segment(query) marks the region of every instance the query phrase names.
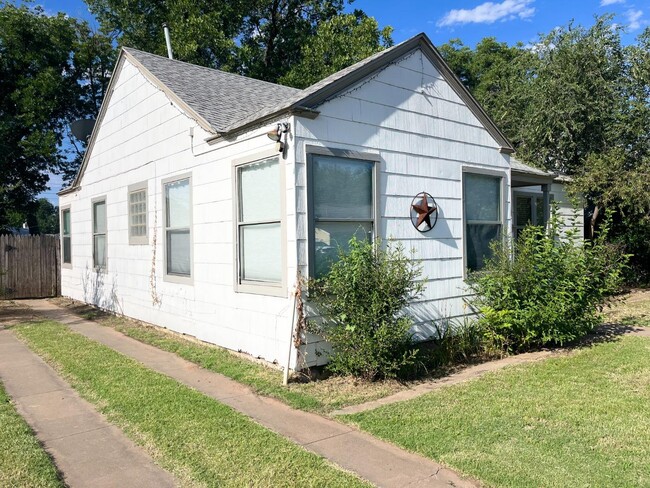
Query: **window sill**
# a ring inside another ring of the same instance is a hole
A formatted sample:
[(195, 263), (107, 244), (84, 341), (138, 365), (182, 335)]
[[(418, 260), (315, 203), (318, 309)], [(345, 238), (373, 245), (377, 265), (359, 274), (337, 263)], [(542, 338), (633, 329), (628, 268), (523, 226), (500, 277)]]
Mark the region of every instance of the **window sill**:
[(193, 280), (192, 276), (188, 276), (169, 274), (163, 274), (163, 281), (172, 283), (189, 285), (193, 285)]
[(261, 284), (249, 282), (242, 283), (235, 284), (235, 293), (243, 293), (259, 295), (280, 297), (283, 298), (287, 298), (287, 289), (285, 285)]

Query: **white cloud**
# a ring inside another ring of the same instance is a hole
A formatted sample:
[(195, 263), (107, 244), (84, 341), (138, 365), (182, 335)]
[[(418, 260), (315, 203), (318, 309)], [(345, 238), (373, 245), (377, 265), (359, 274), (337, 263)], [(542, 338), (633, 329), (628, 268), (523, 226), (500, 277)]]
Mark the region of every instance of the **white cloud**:
[(601, 0), (600, 5), (602, 7), (617, 4), (621, 4), (625, 3), (625, 0)]
[(639, 10), (629, 9), (625, 14), (628, 22), (628, 26), (631, 32), (639, 29), (643, 25), (648, 22), (642, 19), (643, 15), (643, 11)]
[(486, 2), (481, 4), (472, 9), (454, 9), (446, 13), (437, 23), (438, 26), (450, 26), (459, 24), (478, 23), (485, 23), (490, 24), (499, 21), (530, 18), (535, 13), (535, 8), (530, 6), (534, 0), (505, 0), (500, 3)]

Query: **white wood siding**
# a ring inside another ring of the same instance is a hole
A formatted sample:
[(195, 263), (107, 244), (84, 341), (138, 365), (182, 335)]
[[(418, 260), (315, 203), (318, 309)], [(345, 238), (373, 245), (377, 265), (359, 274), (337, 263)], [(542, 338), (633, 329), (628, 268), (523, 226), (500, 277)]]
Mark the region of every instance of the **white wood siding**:
[[(410, 308), (417, 321), (415, 331), (421, 339), (434, 336), (432, 321), (463, 316), (467, 313), (463, 298), (467, 293), (464, 284), (462, 178), (463, 168), (498, 172), (504, 176), (505, 228), (511, 227), (509, 156), (499, 152), (499, 146), (421, 51), (416, 51), (319, 107), (320, 115), (315, 119), (296, 118), (296, 193), (298, 261), (301, 272), (306, 275), (308, 263), (307, 243), (306, 144), (377, 154), (379, 158), (380, 236), (398, 240), (408, 249), (414, 249), (416, 258), (422, 262), (426, 288), (422, 298)], [(422, 235), (410, 223), (410, 205), (414, 195), (427, 190), (439, 204), (439, 217), (436, 228)], [(305, 347), (307, 364), (322, 364), (327, 358), (316, 353), (324, 347), (314, 336), (308, 336), (310, 343)]]
[[(267, 150), (274, 145), (265, 135), (271, 126), (261, 127), (227, 142), (209, 146), (203, 142), (208, 135), (158, 88), (145, 78), (136, 67), (125, 60), (115, 85), (79, 190), (60, 199), (60, 205), (71, 205), (72, 269), (62, 269), (62, 294), (138, 319), (155, 324), (270, 361), (285, 363), (290, 331), (292, 299), (234, 292), (233, 187), (231, 179), (233, 159)], [(161, 180), (186, 173), (192, 174), (192, 195), (193, 285), (164, 282), (162, 192)], [(129, 184), (147, 181), (148, 245), (129, 245), (127, 194)], [(106, 195), (108, 264), (106, 273), (96, 273), (92, 267), (91, 198)], [(296, 272), (294, 205), (289, 205), (287, 220), (288, 234), (287, 258), (290, 294)], [(295, 201), (293, 178), (288, 175), (286, 191), (288, 203)], [(292, 154), (285, 160), (287, 175), (294, 174)], [(194, 129), (194, 148), (191, 147), (190, 128)]]
[(558, 212), (563, 228), (565, 232), (570, 230), (576, 234), (576, 238), (580, 240), (584, 237), (584, 202), (581, 198), (577, 201), (573, 201), (567, 192), (565, 185), (560, 182), (554, 182), (551, 186), (550, 191), (558, 205)]

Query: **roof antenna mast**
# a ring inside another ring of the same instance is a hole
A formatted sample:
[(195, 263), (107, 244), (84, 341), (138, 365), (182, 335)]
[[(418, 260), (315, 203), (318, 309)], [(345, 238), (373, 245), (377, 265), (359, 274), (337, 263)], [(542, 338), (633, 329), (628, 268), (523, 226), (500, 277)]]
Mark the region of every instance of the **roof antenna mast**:
[(174, 59), (171, 45), (170, 32), (167, 23), (163, 23), (162, 26), (163, 27), (166, 44), (169, 59)]

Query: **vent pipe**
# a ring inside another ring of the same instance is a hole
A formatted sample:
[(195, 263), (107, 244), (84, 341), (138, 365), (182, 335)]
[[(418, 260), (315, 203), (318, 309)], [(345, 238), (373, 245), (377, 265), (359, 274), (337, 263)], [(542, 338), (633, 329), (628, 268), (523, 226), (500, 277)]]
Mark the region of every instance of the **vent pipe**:
[(170, 32), (168, 27), (166, 23), (163, 23), (162, 25), (164, 32), (167, 50), (169, 59), (174, 59), (171, 45)]

